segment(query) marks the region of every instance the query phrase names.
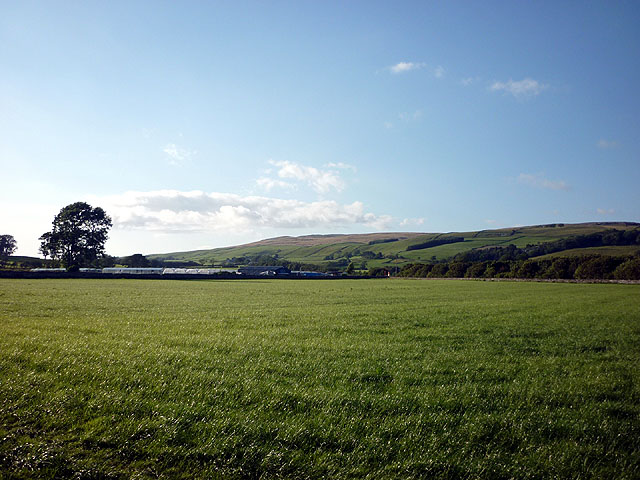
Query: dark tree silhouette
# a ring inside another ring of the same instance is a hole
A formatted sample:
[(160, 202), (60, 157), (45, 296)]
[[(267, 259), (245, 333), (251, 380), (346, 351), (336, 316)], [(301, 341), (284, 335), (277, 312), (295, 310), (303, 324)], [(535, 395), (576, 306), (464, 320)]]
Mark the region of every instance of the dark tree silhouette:
[(17, 247), (17, 243), (12, 235), (4, 234), (6, 235), (0, 235), (0, 258), (4, 259), (5, 258), (11, 255), (16, 251)]
[(40, 250), (43, 255), (58, 260), (66, 267), (71, 269), (90, 265), (104, 255), (104, 246), (108, 236), (108, 231), (112, 224), (111, 218), (99, 207), (94, 208), (83, 202), (77, 202), (63, 208), (53, 221), (53, 229), (40, 237), (41, 245)]

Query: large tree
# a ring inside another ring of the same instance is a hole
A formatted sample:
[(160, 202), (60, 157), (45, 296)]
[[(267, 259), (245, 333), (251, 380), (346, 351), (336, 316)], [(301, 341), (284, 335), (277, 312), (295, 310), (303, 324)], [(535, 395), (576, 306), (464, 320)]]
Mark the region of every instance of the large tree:
[(74, 268), (90, 265), (104, 255), (104, 246), (108, 237), (108, 231), (112, 224), (111, 218), (99, 207), (94, 208), (83, 202), (77, 202), (63, 208), (54, 218), (52, 231), (47, 232), (40, 237), (41, 243), (40, 251), (44, 255), (60, 261), (66, 268)]
[(17, 248), (17, 243), (12, 235), (4, 234), (6, 235), (0, 235), (0, 260), (4, 260), (15, 252)]

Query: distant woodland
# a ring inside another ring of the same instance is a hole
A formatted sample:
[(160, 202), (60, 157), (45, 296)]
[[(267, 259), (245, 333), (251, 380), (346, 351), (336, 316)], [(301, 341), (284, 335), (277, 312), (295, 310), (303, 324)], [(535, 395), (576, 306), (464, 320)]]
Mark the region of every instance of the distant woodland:
[[(396, 275), (405, 277), (460, 278), (585, 279), (640, 280), (640, 248), (634, 255), (624, 256), (614, 256), (593, 254), (539, 258), (554, 253), (581, 248), (624, 246), (640, 246), (640, 229), (624, 230), (615, 230), (575, 236), (551, 242), (519, 248), (514, 245), (487, 247), (468, 251), (459, 254), (449, 261), (433, 263), (414, 263), (404, 266)], [(383, 271), (376, 270), (369, 273), (380, 276)]]

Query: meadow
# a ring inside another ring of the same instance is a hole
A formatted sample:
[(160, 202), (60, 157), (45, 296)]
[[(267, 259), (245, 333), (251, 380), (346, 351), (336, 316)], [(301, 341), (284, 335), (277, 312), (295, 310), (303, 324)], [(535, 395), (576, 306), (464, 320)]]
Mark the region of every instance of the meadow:
[(578, 284), (401, 279), (357, 280), (81, 280), (0, 280), (0, 478), (332, 478), (537, 479), (542, 478), (640, 479), (640, 285)]

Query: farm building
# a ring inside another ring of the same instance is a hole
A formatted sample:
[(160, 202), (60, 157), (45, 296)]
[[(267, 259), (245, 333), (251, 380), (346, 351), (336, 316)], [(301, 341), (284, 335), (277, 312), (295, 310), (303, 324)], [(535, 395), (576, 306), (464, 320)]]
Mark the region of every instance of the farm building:
[(246, 266), (238, 268), (238, 273), (243, 275), (264, 276), (287, 275), (291, 273), (289, 269), (285, 267), (281, 266)]
[(325, 277), (330, 276), (329, 274), (321, 272), (309, 271), (293, 271), (292, 270), (291, 275), (301, 277)]
[(124, 267), (110, 267), (108, 268), (103, 268), (101, 273), (110, 274), (127, 274), (131, 275), (133, 274), (137, 275), (162, 274), (163, 270), (162, 268), (145, 268), (139, 267), (134, 268)]

